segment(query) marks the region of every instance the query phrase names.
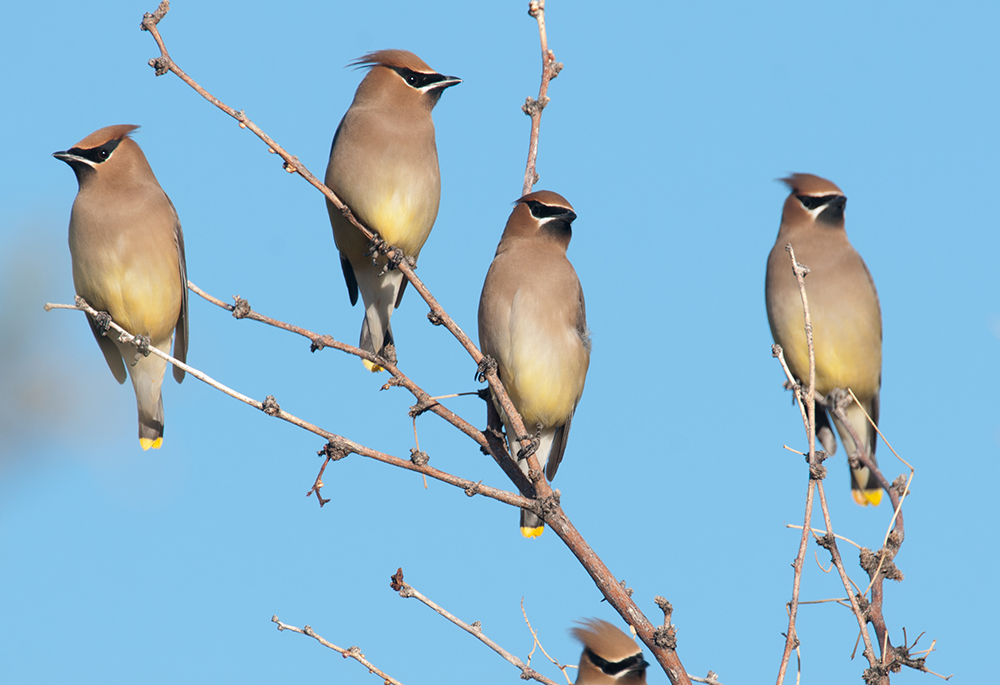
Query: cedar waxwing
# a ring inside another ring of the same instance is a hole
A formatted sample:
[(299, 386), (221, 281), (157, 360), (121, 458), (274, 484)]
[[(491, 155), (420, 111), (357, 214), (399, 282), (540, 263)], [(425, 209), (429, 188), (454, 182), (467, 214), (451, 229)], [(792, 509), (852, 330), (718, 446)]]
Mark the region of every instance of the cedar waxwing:
[(626, 634), (611, 623), (597, 619), (590, 619), (582, 622), (583, 627), (571, 629), (571, 634), (585, 646), (580, 661), (576, 685), (646, 685), (646, 670), (648, 666), (638, 645)]
[[(183, 235), (176, 211), (155, 177), (140, 147), (128, 136), (138, 126), (118, 125), (97, 130), (68, 150), (52, 154), (73, 168), (80, 188), (73, 205), (69, 227), (69, 242), (76, 293), (97, 310), (107, 312), (117, 324), (135, 336), (147, 335), (152, 345), (167, 353), (176, 328), (173, 357), (185, 362), (189, 330), (186, 268)], [(134, 345), (118, 342), (114, 331), (104, 336), (88, 316), (92, 331), (117, 382), (125, 383), (127, 365), (135, 391), (138, 408), (140, 444), (144, 450), (161, 447), (164, 418), (161, 391), (166, 361), (154, 355), (138, 356)], [(172, 374), (180, 384), (185, 371), (175, 366)]]
[[(378, 233), (385, 242), (400, 249), (416, 260), (435, 222), (440, 200), (440, 178), (433, 122), (431, 112), (444, 90), (461, 82), (459, 78), (437, 74), (415, 54), (401, 50), (381, 50), (363, 56), (352, 65), (371, 68), (357, 89), (353, 102), (336, 129), (324, 183), (339, 196), (363, 225)], [(356, 305), (359, 289), (366, 309), (359, 344), (364, 350), (382, 355), (388, 345), (394, 345), (390, 319), (393, 309), (399, 306), (407, 281), (398, 269), (383, 273), (387, 258), (366, 256), (369, 242), (331, 202), (326, 202), (351, 303)], [(376, 373), (383, 368), (364, 360), (365, 367)]]
[[(539, 191), (520, 197), (512, 211), (485, 280), (478, 315), (481, 351), (498, 362), (498, 375), (530, 434), (536, 434), (540, 441), (536, 456), (549, 481), (553, 479), (565, 452), (572, 416), (583, 393), (591, 349), (590, 334), (586, 324), (584, 296), (577, 274), (565, 254), (571, 238), (571, 222), (577, 217), (568, 201), (551, 191)], [(529, 510), (521, 510), (521, 534), (534, 538), (543, 532), (543, 522)], [(518, 441), (507, 417), (497, 406), (505, 427), (512, 457), (518, 455)], [(520, 460), (520, 468), (528, 475), (528, 461)]]
[[(846, 198), (838, 187), (829, 181), (810, 174), (795, 174), (783, 180), (792, 191), (785, 202), (777, 240), (768, 257), (765, 290), (768, 319), (775, 342), (783, 347), (786, 361), (793, 376), (808, 383), (809, 363), (801, 298), (789, 255), (784, 246), (790, 242), (795, 251), (796, 260), (810, 269), (805, 281), (813, 330), (817, 394), (825, 395), (835, 388), (851, 389), (874, 422), (878, 423), (881, 368), (882, 327), (879, 300), (869, 269), (847, 239), (844, 217)], [(859, 505), (879, 504), (883, 491), (873, 473), (864, 467), (851, 471), (852, 494)], [(845, 427), (817, 404), (817, 436), (828, 453), (833, 454), (837, 447), (829, 423), (832, 417), (846, 451), (853, 454), (856, 446)], [(874, 460), (878, 436), (856, 403), (852, 402), (846, 412), (869, 457)]]

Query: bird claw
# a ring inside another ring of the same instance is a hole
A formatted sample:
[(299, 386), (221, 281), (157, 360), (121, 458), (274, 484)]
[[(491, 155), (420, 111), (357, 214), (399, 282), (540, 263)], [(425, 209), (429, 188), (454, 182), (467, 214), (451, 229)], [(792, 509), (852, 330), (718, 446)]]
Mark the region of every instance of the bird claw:
[(407, 256), (399, 248), (386, 244), (383, 240), (384, 249), (386, 256), (386, 262), (382, 269), (378, 275), (380, 277), (389, 271), (395, 270), (405, 260), (411, 267), (415, 267), (415, 260)]
[[(142, 357), (148, 357), (150, 353), (150, 346), (151, 342), (149, 336), (145, 335), (138, 335), (133, 337), (132, 343), (136, 348), (136, 354), (130, 366), (134, 367), (139, 362)], [(119, 342), (125, 342), (125, 335), (123, 335), (119, 338)]]
[(150, 353), (150, 347), (151, 341), (149, 335), (137, 335), (134, 342), (137, 348), (137, 355), (141, 354), (144, 357), (148, 357)]
[(478, 364), (475, 376), (477, 382), (486, 382), (486, 374), (490, 371), (495, 371), (498, 367), (496, 360), (488, 355), (484, 355)]
[(375, 257), (381, 251), (382, 247), (386, 245), (385, 241), (377, 234), (375, 234), (367, 246), (362, 255), (366, 257), (373, 257), (373, 262), (375, 261)]
[(109, 313), (101, 311), (94, 318), (95, 325), (102, 335), (106, 335), (112, 323), (112, 318)]
[(537, 452), (540, 444), (540, 439), (538, 435), (536, 435), (530, 438), (530, 443), (527, 447), (523, 447), (518, 451), (517, 458), (519, 462), (527, 459)]

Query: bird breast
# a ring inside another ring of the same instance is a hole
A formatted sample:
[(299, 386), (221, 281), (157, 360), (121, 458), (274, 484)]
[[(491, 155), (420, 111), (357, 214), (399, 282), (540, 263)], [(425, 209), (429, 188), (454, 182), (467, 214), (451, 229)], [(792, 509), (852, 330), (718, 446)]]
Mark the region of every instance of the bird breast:
[(440, 197), (440, 175), (432, 120), (428, 114), (412, 117), (403, 117), (377, 109), (352, 107), (345, 116), (337, 135), (327, 175), (327, 183), (344, 201), (364, 224), (378, 232), (383, 239), (412, 256), (418, 255), (432, 228), (438, 212)]
[[(79, 208), (75, 203), (69, 233), (75, 289), (96, 310), (108, 312), (116, 323), (132, 334), (150, 336), (155, 344), (169, 339), (179, 318), (183, 295), (174, 226), (165, 231), (153, 230), (149, 226), (152, 214), (142, 217), (105, 210), (98, 215)], [(172, 211), (157, 213), (171, 223), (176, 220)], [(136, 227), (139, 222), (146, 224), (146, 231)]]
[(589, 365), (589, 350), (577, 327), (576, 312), (552, 310), (551, 303), (529, 291), (520, 290), (513, 299), (509, 321), (510, 348), (505, 359), (500, 360), (502, 379), (528, 428), (539, 424), (545, 427), (561, 426), (571, 418), (583, 392), (587, 369)]

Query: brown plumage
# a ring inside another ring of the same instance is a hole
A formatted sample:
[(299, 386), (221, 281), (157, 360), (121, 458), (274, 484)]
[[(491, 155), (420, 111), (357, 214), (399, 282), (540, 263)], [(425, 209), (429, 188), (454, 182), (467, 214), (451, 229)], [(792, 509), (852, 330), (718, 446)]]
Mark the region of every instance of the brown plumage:
[[(549, 480), (553, 479), (565, 452), (572, 417), (583, 392), (591, 352), (583, 292), (577, 275), (565, 254), (571, 238), (571, 225), (577, 214), (563, 197), (551, 191), (537, 191), (520, 198), (512, 211), (483, 286), (478, 317), (481, 352), (497, 361), (499, 377), (530, 434), (540, 438), (536, 455)], [(544, 524), (531, 511), (521, 510), (521, 532), (528, 538), (541, 534)], [(498, 407), (505, 424), (511, 454), (516, 458), (520, 447), (509, 420)], [(528, 463), (522, 459), (520, 466), (527, 475)]]
[[(97, 310), (107, 312), (115, 322), (134, 335), (147, 336), (156, 348), (168, 353), (173, 338), (175, 358), (185, 362), (188, 343), (188, 316), (187, 283), (183, 236), (175, 209), (157, 181), (140, 147), (128, 136), (138, 127), (120, 124), (97, 130), (68, 150), (53, 155), (71, 166), (80, 186), (74, 202), (69, 227), (69, 241), (76, 292)], [(140, 443), (143, 449), (159, 448), (162, 442), (163, 420), (161, 385), (167, 363), (154, 355), (137, 358), (134, 346), (117, 342), (115, 336), (102, 336), (91, 320), (91, 328), (115, 378), (124, 384), (127, 365), (137, 398)], [(174, 367), (174, 378), (181, 383), (184, 370)]]
[[(809, 174), (794, 174), (784, 181), (792, 190), (784, 205), (778, 236), (768, 258), (765, 294), (769, 322), (775, 342), (781, 345), (791, 372), (803, 382), (808, 382), (809, 364), (801, 299), (789, 256), (783, 247), (791, 242), (798, 261), (811, 269), (805, 280), (813, 329), (816, 370), (816, 391), (823, 396), (835, 388), (851, 389), (874, 421), (878, 422), (881, 379), (881, 355), (882, 333), (880, 306), (874, 283), (865, 263), (849, 242), (845, 231), (844, 212), (846, 198), (837, 186), (828, 180)], [(861, 505), (879, 504), (882, 491), (875, 477), (865, 467), (851, 472), (853, 498)], [(868, 455), (874, 460), (878, 436), (856, 403), (847, 408), (848, 417)], [(834, 454), (837, 446), (830, 425), (831, 417), (817, 405), (817, 435), (827, 453)], [(851, 454), (856, 447), (844, 425), (833, 419), (846, 451)]]
[(385, 49), (368, 53), (352, 62), (349, 66), (361, 67), (379, 65), (391, 68), (403, 68), (427, 74), (435, 74), (434, 70), (415, 54), (409, 51), (397, 49)]
[(644, 685), (646, 681), (646, 670), (648, 666), (638, 645), (626, 634), (611, 623), (598, 619), (589, 619), (580, 623), (582, 627), (571, 629), (572, 635), (583, 644), (584, 648), (580, 661), (576, 685)]
[[(370, 68), (334, 135), (325, 183), (347, 204), (362, 223), (379, 234), (381, 238), (416, 260), (436, 220), (440, 196), (440, 179), (432, 111), (443, 91), (461, 80), (436, 73), (413, 53), (400, 50), (383, 50), (367, 54), (353, 64)], [(365, 309), (359, 347), (386, 357), (388, 345), (395, 345), (389, 320), (394, 309), (400, 304), (406, 281), (397, 269), (381, 274), (387, 260), (364, 255), (369, 242), (330, 202), (326, 202), (351, 303), (355, 305), (360, 291)], [(366, 361), (365, 366), (374, 372), (382, 369)]]

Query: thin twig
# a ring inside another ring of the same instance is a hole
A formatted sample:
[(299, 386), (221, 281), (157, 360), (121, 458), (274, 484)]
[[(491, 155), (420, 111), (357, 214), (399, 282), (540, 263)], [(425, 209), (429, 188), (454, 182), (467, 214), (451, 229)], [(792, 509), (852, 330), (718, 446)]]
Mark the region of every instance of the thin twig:
[(800, 605), (822, 604), (829, 603), (835, 603), (850, 609), (848, 598), (827, 598), (829, 599), (815, 600), (806, 600), (800, 601)]
[(708, 685), (723, 685), (718, 679), (717, 674), (710, 670), (705, 677), (700, 677), (688, 674), (691, 681), (701, 683)]
[[(866, 648), (863, 654), (868, 660), (872, 668), (877, 664), (877, 660), (866, 625), (866, 614), (860, 607), (856, 597), (852, 592), (853, 583), (848, 576), (833, 534), (828, 534), (824, 539), (824, 545), (828, 550), (841, 578), (842, 582), (850, 600), (852, 610), (858, 622)], [(832, 531), (832, 526), (822, 481), (817, 484), (821, 507), (827, 531)]]
[[(877, 560), (876, 564), (865, 563), (868, 550), (862, 550), (862, 564), (871, 579), (867, 590), (871, 592), (871, 600), (866, 612), (868, 621), (873, 626), (880, 649), (878, 668), (872, 667), (873, 677), (878, 677), (880, 682), (889, 683), (888, 672), (898, 664), (902, 664), (926, 671), (922, 661), (914, 661), (907, 656), (905, 646), (897, 648), (891, 644), (883, 612), (883, 587), (886, 576), (885, 565), (892, 565), (892, 577), (898, 580), (903, 576), (892, 563), (905, 538), (905, 530), (902, 508), (903, 497), (907, 494), (914, 474), (913, 467), (907, 464), (911, 472), (902, 496), (895, 484), (890, 484), (875, 462), (865, 450), (860, 448), (861, 443), (858, 433), (848, 418), (844, 406), (839, 397), (846, 397), (846, 393), (839, 393), (838, 399), (831, 403), (834, 415), (844, 424), (857, 448), (852, 456), (857, 458), (864, 466), (868, 467), (888, 494), (893, 507), (893, 514), (889, 532), (884, 539), (881, 549), (874, 555)], [(866, 419), (874, 426), (871, 417), (865, 412)], [(851, 391), (850, 395), (856, 403), (857, 397)]]
[(404, 685), (399, 681), (383, 672), (366, 659), (360, 649), (355, 646), (345, 649), (330, 642), (318, 634), (308, 625), (301, 628), (281, 622), (275, 614), (271, 619), (277, 626), (279, 631), (287, 630), (311, 637), (321, 644), (337, 652), (345, 658), (353, 658), (368, 669), (372, 673), (383, 679), (384, 683), (388, 685)]
[[(798, 646), (798, 639), (795, 633), (799, 590), (804, 561), (804, 543), (808, 536), (811, 520), (813, 491), (818, 492), (828, 534), (819, 541), (829, 551), (850, 599), (852, 609), (860, 625), (867, 649), (866, 654), (871, 666), (875, 667), (875, 656), (866, 628), (866, 619), (852, 593), (852, 584), (844, 568), (832, 529), (822, 481), (826, 470), (818, 461), (815, 449), (816, 426), (815, 415), (815, 353), (810, 309), (805, 284), (805, 277), (810, 269), (796, 261), (793, 245), (786, 243), (785, 248), (789, 255), (801, 298), (804, 318), (804, 327), (809, 359), (809, 376), (804, 408), (802, 404), (801, 390), (796, 392), (796, 398), (804, 415), (809, 451), (808, 461), (810, 469), (805, 519), (799, 551), (794, 564), (793, 597), (789, 607), (789, 626), (777, 681), (778, 685), (782, 685), (792, 649)], [(786, 365), (781, 347), (775, 345), (773, 349), (794, 388), (799, 386)]]
[(530, 0), (528, 13), (537, 20), (540, 38), (542, 61), (542, 76), (537, 99), (527, 97), (522, 109), (531, 119), (531, 129), (528, 156), (522, 191), (522, 195), (529, 194), (539, 178), (536, 169), (540, 127), (542, 112), (550, 100), (547, 95), (550, 81), (557, 76), (564, 66), (556, 61), (553, 51), (548, 48), (545, 20), (545, 0)]
[(455, 616), (403, 581), (403, 573), (401, 567), (392, 577), (391, 588), (396, 591), (404, 598), (415, 598), (454, 624), (475, 637), (492, 649), (503, 658), (521, 671), (521, 680), (534, 680), (549, 685), (560, 685), (554, 681), (542, 675), (536, 671), (488, 637), (482, 631), (481, 625), (477, 622), (470, 625)]
[[(777, 678), (777, 685), (783, 685), (786, 672), (792, 651), (798, 651), (799, 641), (796, 632), (796, 624), (802, 575), (808, 543), (814, 496), (814, 485), (813, 474), (819, 470), (811, 468), (806, 497), (804, 519), (798, 552), (793, 563), (793, 580), (792, 597), (787, 606), (789, 618), (785, 644)], [(795, 389), (795, 396), (808, 434), (814, 420), (814, 408), (811, 414), (803, 402), (801, 391), (785, 361), (782, 348), (776, 344), (772, 347), (772, 353), (778, 360)], [(815, 448), (814, 441), (810, 441), (810, 454), (806, 456), (811, 466), (815, 459)], [(809, 397), (814, 399), (814, 394), (810, 392)]]
[[(882, 433), (871, 417), (858, 400), (852, 389), (847, 389), (852, 398), (864, 415), (866, 419), (896, 458), (900, 461), (909, 469), (910, 473), (903, 491), (899, 496), (898, 502), (893, 501), (894, 505), (894, 511), (882, 543), (882, 548), (886, 549), (890, 536), (895, 528), (899, 536), (897, 547), (901, 546), (904, 536), (904, 530), (902, 524), (902, 506), (908, 496), (915, 473), (914, 467), (899, 455)], [(868, 588), (870, 591), (881, 569), (882, 565), (889, 555), (883, 554), (880, 558), (879, 566), (872, 578)], [(892, 501), (892, 491), (889, 497)]]
[[(660, 635), (571, 523), (558, 502), (558, 493), (554, 491), (543, 476), (535, 484), (536, 500), (514, 496), (526, 509), (536, 505), (544, 520), (578, 559), (615, 610), (631, 625), (666, 672), (673, 685), (690, 683), (674, 648), (675, 640)], [(210, 94), (177, 66), (168, 53), (157, 27), (170, 5), (163, 1), (155, 14), (146, 14), (141, 24), (142, 29), (151, 33), (161, 52), (161, 56), (149, 61), (159, 75), (171, 71), (211, 103), (238, 121), (241, 127), (250, 130), (284, 160), (286, 171), (298, 174), (320, 191), (354, 225), (370, 240), (375, 234), (359, 223), (345, 204), (302, 165), (298, 158), (291, 155), (254, 124), (245, 114), (226, 105)], [(432, 310), (428, 316), (446, 327), (479, 366), (484, 356), (435, 299), (397, 248), (379, 243), (378, 251), (397, 265), (399, 269)], [(516, 438), (524, 449), (530, 448), (531, 438), (499, 379), (495, 368), (487, 368), (481, 373), (516, 431)], [(555, 61), (545, 42), (543, 58), (548, 59), (552, 78), (561, 66)], [(528, 459), (529, 469), (541, 473), (537, 457), (533, 453)], [(501, 442), (487, 432), (487, 440), (494, 446)], [(428, 467), (410, 469), (433, 476)], [(466, 491), (474, 493), (479, 486), (473, 483)], [(379, 454), (366, 448), (365, 456)], [(390, 457), (390, 463), (401, 461)]]
[[(149, 351), (205, 383), (242, 402), (322, 437), (339, 448), (349, 453), (355, 453), (394, 466), (426, 475), (464, 490), (469, 494), (481, 494), (489, 498), (520, 508), (531, 506), (531, 500), (517, 494), (477, 483), (425, 465), (418, 465), (407, 459), (403, 459), (372, 449), (314, 425), (280, 409), (272, 396), (261, 402), (246, 396), (218, 382), (199, 370), (174, 358), (153, 346), (149, 346)], [(82, 311), (95, 318), (100, 314), (81, 298), (76, 297), (77, 305), (45, 304), (45, 310), (58, 309), (74, 309)], [(108, 327), (119, 333), (119, 341), (136, 344), (139, 340), (112, 320)]]
[[(284, 169), (290, 173), (296, 173), (318, 190), (369, 240), (374, 240), (377, 234), (357, 220), (347, 205), (304, 166), (296, 156), (292, 155), (250, 120), (244, 111), (232, 108), (211, 94), (179, 67), (169, 54), (157, 26), (169, 9), (169, 0), (163, 0), (155, 13), (144, 15), (140, 28), (152, 35), (161, 53), (161, 57), (148, 60), (158, 76), (171, 71), (209, 102), (239, 122), (239, 126), (251, 131), (284, 161)], [(417, 277), (402, 251), (379, 240), (375, 245), (380, 253), (398, 268), (431, 309), (430, 315), (450, 332), (468, 352), (477, 365), (482, 361), (483, 355), (465, 333), (444, 310), (423, 282)], [(523, 447), (527, 448), (532, 440), (494, 370), (483, 375), (507, 413)], [(547, 483), (539, 483), (538, 488), (540, 496), (549, 496), (550, 489)], [(539, 468), (536, 459), (534, 468)]]
[(556, 659), (549, 655), (540, 641), (527, 616), (526, 610), (524, 606), (524, 597), (521, 598), (520, 606), (524, 620), (533, 638), (533, 647), (527, 658), (527, 665), (530, 666), (531, 658), (534, 652), (536, 646), (549, 661), (561, 671), (566, 678), (569, 685), (572, 685), (566, 669), (574, 667), (569, 665), (564, 666)]
[[(848, 538), (834, 533), (835, 538), (842, 540), (856, 547), (860, 550), (862, 546)], [(827, 531), (810, 527), (810, 532), (811, 532), (818, 537), (826, 536)], [(786, 528), (797, 529), (801, 530), (804, 527), (794, 524), (786, 524)]]
[(236, 305), (229, 304), (207, 293), (189, 280), (188, 285), (190, 290), (212, 304), (232, 313), (235, 318), (252, 320), (300, 335), (310, 341), (313, 350), (320, 350), (327, 347), (339, 350), (382, 365), (393, 378), (384, 386), (397, 385), (406, 389), (416, 398), (419, 411), (414, 413), (414, 421), (418, 412), (430, 411), (450, 423), (475, 441), (481, 449), (491, 456), (523, 494), (533, 492), (535, 488), (508, 453), (506, 448), (492, 443), (487, 435), (438, 402), (401, 371), (395, 363), (376, 356), (362, 349), (339, 341), (328, 335), (322, 335), (262, 314), (252, 309), (246, 300), (236, 295)]

